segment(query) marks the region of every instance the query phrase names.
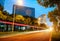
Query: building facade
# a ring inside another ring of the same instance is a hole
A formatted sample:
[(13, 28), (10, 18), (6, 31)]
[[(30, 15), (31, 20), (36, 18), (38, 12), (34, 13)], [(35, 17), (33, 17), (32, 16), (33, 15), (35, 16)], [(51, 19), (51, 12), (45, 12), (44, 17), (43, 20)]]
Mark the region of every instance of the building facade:
[(18, 14), (23, 16), (27, 16), (35, 18), (35, 8), (28, 7), (24, 6), (13, 5), (13, 15), (15, 11), (15, 14)]
[[(0, 32), (11, 32), (11, 31), (27, 31), (28, 30), (30, 31), (35, 29), (33, 29), (34, 28), (34, 26), (30, 26), (25, 24), (14, 23), (14, 25), (13, 25), (13, 22), (2, 21), (2, 20), (0, 20)], [(14, 27), (13, 27), (14, 26)]]
[(46, 15), (44, 14), (38, 17), (38, 24), (42, 24), (42, 23), (46, 24)]

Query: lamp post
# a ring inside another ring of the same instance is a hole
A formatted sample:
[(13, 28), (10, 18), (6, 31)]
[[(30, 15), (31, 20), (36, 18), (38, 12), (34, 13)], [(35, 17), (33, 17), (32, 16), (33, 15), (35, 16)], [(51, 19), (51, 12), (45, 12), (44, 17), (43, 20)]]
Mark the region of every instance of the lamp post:
[[(12, 29), (12, 33), (14, 30), (14, 26), (15, 18), (15, 14), (16, 6), (14, 4), (14, 9), (13, 20)], [(18, 5), (23, 5), (23, 0), (17, 0), (16, 3)]]
[(14, 31), (14, 27), (15, 17), (15, 5), (13, 11), (14, 9), (13, 13), (14, 11), (13, 18), (13, 22), (12, 29), (12, 33)]

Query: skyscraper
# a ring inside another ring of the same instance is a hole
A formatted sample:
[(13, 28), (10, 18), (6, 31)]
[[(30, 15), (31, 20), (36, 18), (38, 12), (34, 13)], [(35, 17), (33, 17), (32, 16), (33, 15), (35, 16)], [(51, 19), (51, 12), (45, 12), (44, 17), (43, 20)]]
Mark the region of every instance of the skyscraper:
[[(21, 14), (19, 15), (27, 16), (35, 18), (35, 8), (23, 6), (15, 5), (13, 7), (13, 15), (15, 10), (15, 15), (16, 14)], [(15, 6), (15, 9), (14, 8)]]
[(3, 7), (4, 5), (5, 0), (0, 0), (0, 3)]

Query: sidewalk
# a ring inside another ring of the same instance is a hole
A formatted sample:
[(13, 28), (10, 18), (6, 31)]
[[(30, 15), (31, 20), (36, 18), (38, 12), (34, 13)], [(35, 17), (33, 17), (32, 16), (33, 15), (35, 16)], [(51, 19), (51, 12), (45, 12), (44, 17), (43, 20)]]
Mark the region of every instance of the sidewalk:
[[(41, 31), (29, 31), (27, 32), (8, 32), (10, 33), (3, 35), (5, 34), (1, 35), (0, 34), (0, 38), (12, 37), (13, 36), (20, 35), (29, 34), (39, 32)], [(4, 31), (3, 33), (5, 33)]]

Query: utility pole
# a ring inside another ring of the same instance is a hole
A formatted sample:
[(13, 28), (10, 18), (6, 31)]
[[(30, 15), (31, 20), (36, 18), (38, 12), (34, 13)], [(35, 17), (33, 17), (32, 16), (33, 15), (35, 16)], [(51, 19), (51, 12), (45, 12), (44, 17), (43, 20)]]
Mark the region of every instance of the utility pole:
[(13, 20), (12, 29), (12, 33), (14, 31), (14, 27), (15, 17), (15, 7), (14, 5), (14, 9), (13, 13), (14, 12), (13, 16)]

